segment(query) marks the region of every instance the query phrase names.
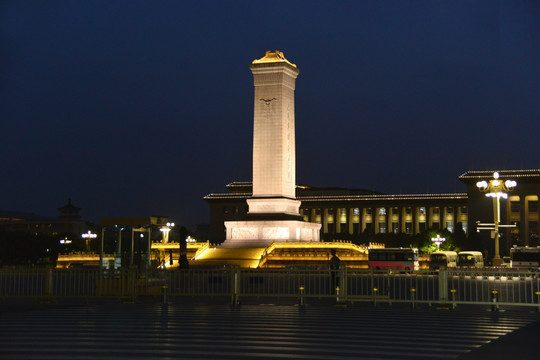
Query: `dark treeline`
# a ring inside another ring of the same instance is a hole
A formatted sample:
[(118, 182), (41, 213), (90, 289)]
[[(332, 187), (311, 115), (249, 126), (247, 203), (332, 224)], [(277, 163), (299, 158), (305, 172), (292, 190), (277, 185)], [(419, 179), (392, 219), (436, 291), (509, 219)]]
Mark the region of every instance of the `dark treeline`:
[(13, 232), (0, 228), (0, 266), (17, 265), (55, 265), (58, 255), (59, 246), (58, 237), (54, 237), (41, 234), (32, 234), (21, 232)]
[(372, 243), (384, 244), (386, 248), (403, 247), (414, 247), (425, 253), (435, 251), (436, 247), (432, 239), (439, 235), (446, 239), (439, 249), (444, 250), (460, 251), (467, 250), (483, 250), (482, 242), (475, 232), (467, 236), (461, 227), (457, 227), (454, 233), (447, 230), (426, 230), (419, 234), (411, 235), (400, 233), (383, 233), (375, 234), (365, 233), (353, 235), (347, 234), (324, 234), (321, 240), (326, 241), (342, 240), (349, 241), (358, 245), (368, 245)]

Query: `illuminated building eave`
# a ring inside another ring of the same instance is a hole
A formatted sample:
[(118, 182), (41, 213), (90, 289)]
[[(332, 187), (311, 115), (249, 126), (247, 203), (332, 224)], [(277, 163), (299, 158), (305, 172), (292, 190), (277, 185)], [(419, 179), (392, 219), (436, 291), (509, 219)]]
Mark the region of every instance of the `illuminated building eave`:
[(483, 179), (484, 178), (492, 176), (494, 172), (498, 172), (501, 178), (509, 177), (526, 179), (529, 178), (540, 178), (540, 169), (529, 169), (527, 170), (496, 170), (468, 171), (459, 176), (459, 179), (463, 181)]
[(299, 197), (297, 198), (303, 202), (316, 201), (327, 201), (331, 200), (346, 201), (363, 201), (376, 200), (381, 201), (404, 200), (464, 200), (468, 199), (467, 193), (456, 193), (454, 194), (424, 194), (378, 195), (369, 195), (347, 196), (315, 196)]
[[(469, 196), (465, 193), (454, 193), (450, 194), (411, 194), (389, 195), (330, 195), (326, 196), (322, 195), (314, 196), (298, 196), (297, 199), (303, 202), (338, 201), (393, 201), (400, 200), (404, 201), (409, 200), (467, 200)], [(210, 194), (204, 197), (205, 200), (221, 200), (246, 199), (250, 197), (252, 193), (240, 193), (228, 194)]]

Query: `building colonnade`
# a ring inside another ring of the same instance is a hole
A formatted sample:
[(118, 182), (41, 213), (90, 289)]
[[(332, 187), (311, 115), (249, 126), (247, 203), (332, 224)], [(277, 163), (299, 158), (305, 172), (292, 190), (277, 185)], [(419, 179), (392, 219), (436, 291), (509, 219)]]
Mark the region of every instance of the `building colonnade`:
[(457, 224), (461, 223), (463, 230), (467, 233), (467, 222), (468, 214), (466, 206), (382, 206), (354, 207), (301, 207), (300, 211), (304, 221), (321, 223), (321, 234), (333, 233), (338, 234), (348, 234), (352, 235), (366, 232), (371, 234), (390, 233), (418, 234), (427, 229), (446, 229), (451, 232), (455, 231)]

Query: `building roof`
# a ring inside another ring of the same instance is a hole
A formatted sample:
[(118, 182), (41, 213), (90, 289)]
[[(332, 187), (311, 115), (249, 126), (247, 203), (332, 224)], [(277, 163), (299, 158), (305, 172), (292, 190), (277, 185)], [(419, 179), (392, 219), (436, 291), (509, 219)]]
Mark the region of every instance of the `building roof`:
[(168, 217), (164, 216), (149, 216), (147, 217), (122, 217), (102, 218), (100, 222), (102, 226), (134, 226), (157, 225), (165, 225), (168, 221)]
[(10, 211), (0, 210), (0, 222), (5, 221), (27, 221), (46, 220), (50, 220), (50, 218), (34, 214), (35, 213), (22, 212)]
[(525, 180), (532, 179), (536, 180), (540, 179), (540, 169), (529, 169), (527, 170), (481, 170), (483, 171), (475, 170), (470, 170), (466, 172), (459, 176), (460, 180), (466, 183), (472, 182), (473, 181), (489, 179), (493, 178), (493, 173), (498, 171), (500, 178), (512, 178), (518, 180)]
[[(465, 193), (453, 193), (449, 194), (411, 194), (389, 195), (335, 195), (299, 196), (295, 198), (303, 202), (318, 201), (316, 202), (325, 201), (367, 201), (371, 200), (384, 201), (429, 200), (467, 200), (469, 196)], [(234, 199), (246, 199), (251, 197), (252, 193), (238, 193), (230, 194), (226, 193), (218, 194), (213, 193), (204, 197), (205, 200)]]
[(260, 59), (257, 59), (253, 60), (252, 64), (271, 63), (275, 63), (284, 62), (296, 68), (298, 67), (294, 64), (288, 61), (284, 56), (283, 52), (276, 50), (275, 52), (269, 51), (266, 52), (265, 56)]
[[(444, 200), (468, 200), (467, 193), (438, 194), (402, 194), (396, 195), (379, 193), (375, 191), (360, 189), (330, 188), (318, 188), (302, 185), (296, 185), (296, 199), (305, 202), (338, 201), (400, 201), (423, 200), (433, 200), (437, 201)], [(231, 191), (230, 193), (214, 194), (210, 194), (204, 197), (205, 200), (222, 200), (249, 199), (252, 195), (250, 182), (234, 182), (227, 185), (227, 189)]]
[(59, 211), (68, 211), (73, 212), (78, 211), (81, 209), (71, 204), (71, 198), (68, 199), (68, 204), (62, 207), (58, 208)]
[[(352, 189), (337, 187), (314, 187), (306, 185), (302, 185), (296, 184), (296, 195), (301, 196), (304, 194), (309, 194), (313, 195), (318, 194), (327, 195), (331, 194), (336, 195), (384, 195), (383, 193), (371, 190), (363, 189)], [(252, 193), (252, 182), (232, 182), (228, 184), (227, 183), (226, 188), (233, 193), (240, 194), (249, 194), (250, 197)]]

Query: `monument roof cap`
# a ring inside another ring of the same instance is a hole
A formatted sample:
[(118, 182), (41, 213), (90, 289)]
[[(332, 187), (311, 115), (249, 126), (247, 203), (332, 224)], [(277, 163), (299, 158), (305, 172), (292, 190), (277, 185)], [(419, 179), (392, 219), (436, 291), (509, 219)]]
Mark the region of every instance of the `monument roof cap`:
[(260, 59), (257, 59), (253, 60), (252, 64), (271, 63), (280, 62), (284, 62), (296, 68), (298, 67), (294, 64), (288, 61), (284, 56), (283, 52), (277, 50), (274, 52), (267, 50), (265, 56)]

